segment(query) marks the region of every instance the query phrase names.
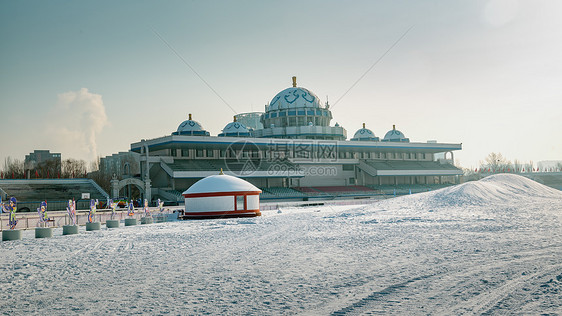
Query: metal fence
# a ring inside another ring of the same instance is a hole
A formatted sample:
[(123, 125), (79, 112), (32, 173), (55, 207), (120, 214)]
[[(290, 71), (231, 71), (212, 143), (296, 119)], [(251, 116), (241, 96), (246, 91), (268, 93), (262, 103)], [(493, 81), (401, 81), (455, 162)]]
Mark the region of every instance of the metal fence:
[[(16, 218), (17, 222), (16, 229), (33, 229), (36, 227), (41, 227), (38, 213), (22, 213), (16, 212)], [(44, 227), (60, 227), (71, 224), (67, 211), (47, 211), (48, 218), (52, 220), (44, 223)], [(117, 210), (112, 219), (118, 220), (123, 220), (127, 218), (135, 218), (139, 219), (143, 217), (145, 213), (142, 209), (135, 209), (135, 212), (133, 216), (128, 216), (128, 210)], [(112, 218), (112, 213), (110, 209), (104, 209), (100, 210), (97, 210), (94, 216), (94, 221), (104, 223)], [(85, 225), (88, 221), (88, 210), (76, 210), (76, 220), (78, 225)], [(9, 229), (9, 213), (4, 213), (0, 215), (0, 230), (5, 230)], [(150, 212), (152, 216), (160, 214), (157, 208), (151, 208)], [(166, 209), (162, 213), (167, 215), (173, 213), (175, 209), (170, 209)]]
[[(17, 206), (19, 211), (24, 212), (34, 212), (40, 207), (41, 201), (30, 201), (32, 202), (24, 201), (18, 201)], [(48, 200), (48, 208), (49, 212), (56, 211), (61, 211), (66, 210), (68, 204), (68, 200), (58, 201), (54, 201)], [(76, 209), (88, 209), (90, 205), (90, 199), (85, 200), (76, 200)]]

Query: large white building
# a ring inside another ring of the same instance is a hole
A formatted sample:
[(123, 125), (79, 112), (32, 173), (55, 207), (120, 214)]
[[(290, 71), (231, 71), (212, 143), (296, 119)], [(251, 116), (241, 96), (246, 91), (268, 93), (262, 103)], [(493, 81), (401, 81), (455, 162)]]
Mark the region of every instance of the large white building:
[[(444, 183), (455, 183), (463, 172), (453, 165), (453, 152), (462, 148), (461, 143), (413, 142), (394, 126), (381, 139), (363, 124), (348, 141), (346, 129), (337, 124), (331, 125), (332, 115), (328, 103), (323, 103), (312, 91), (296, 85), (297, 78), (293, 77), (293, 85), (277, 94), (265, 107), (265, 112), (245, 113), (234, 117), (217, 136), (210, 135), (199, 122), (191, 117), (180, 123), (177, 129), (166, 136), (143, 140), (131, 144), (130, 151), (139, 155), (140, 176), (135, 180), (128, 179), (127, 184), (137, 185), (149, 198), (157, 195), (163, 199), (181, 198), (181, 193), (200, 179), (215, 174), (222, 168), (225, 173), (245, 179), (268, 194), (304, 196), (314, 192), (316, 188), (332, 187), (346, 191), (349, 186), (360, 186), (367, 190), (375, 190), (392, 186), (425, 186)], [(125, 184), (114, 181), (116, 191), (120, 190)], [(443, 159), (434, 159), (439, 154)]]

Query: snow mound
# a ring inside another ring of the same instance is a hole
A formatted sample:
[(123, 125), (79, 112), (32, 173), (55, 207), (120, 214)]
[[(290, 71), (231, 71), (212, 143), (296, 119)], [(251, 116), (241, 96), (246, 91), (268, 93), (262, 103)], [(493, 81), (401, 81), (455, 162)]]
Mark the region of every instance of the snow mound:
[(434, 205), (453, 205), (457, 206), (468, 205), (475, 205), (504, 203), (531, 200), (537, 198), (558, 199), (562, 199), (562, 191), (557, 190), (541, 184), (522, 176), (511, 174), (500, 174), (496, 175), (492, 175), (478, 181), (474, 181), (426, 193), (421, 199), (425, 202)]

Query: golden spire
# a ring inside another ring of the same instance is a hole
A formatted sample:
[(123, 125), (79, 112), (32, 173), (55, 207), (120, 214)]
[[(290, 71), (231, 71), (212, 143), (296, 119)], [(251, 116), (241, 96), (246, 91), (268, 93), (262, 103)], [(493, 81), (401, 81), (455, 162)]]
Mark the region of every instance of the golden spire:
[(365, 129), (365, 123), (363, 123), (363, 129)]
[(219, 175), (224, 175), (223, 170), (224, 169), (220, 168), (220, 172)]
[(292, 79), (293, 83), (293, 87), (297, 87), (296, 80), (296, 76), (293, 76)]
[(189, 113), (189, 120), (192, 120), (192, 115), (193, 114)]
[(393, 126), (393, 130), (395, 130), (396, 129), (394, 123)]
[(233, 122), (236, 122), (237, 120), (236, 116), (233, 116)]

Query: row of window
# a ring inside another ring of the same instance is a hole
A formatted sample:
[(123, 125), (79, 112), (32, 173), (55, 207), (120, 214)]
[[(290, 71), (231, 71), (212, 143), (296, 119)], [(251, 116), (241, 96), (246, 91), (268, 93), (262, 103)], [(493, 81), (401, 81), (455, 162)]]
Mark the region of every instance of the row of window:
[[(197, 158), (202, 158), (206, 157), (213, 158), (214, 156), (214, 150), (200, 149), (194, 149), (196, 159)], [(190, 157), (190, 150), (188, 149), (180, 149), (182, 150), (174, 149), (170, 149), (170, 155), (174, 157), (178, 157), (178, 152), (180, 157)]]
[(275, 128), (276, 127), (299, 126), (307, 126), (311, 124), (317, 126), (328, 126), (331, 118), (317, 117), (283, 117), (285, 118), (268, 119), (264, 121), (264, 126), (268, 128), (273, 124)]
[[(216, 150), (219, 158), (292, 158), (311, 159), (316, 158), (333, 159), (337, 158), (344, 159), (378, 159), (401, 160), (433, 160), (432, 154), (426, 153), (412, 153), (358, 152), (329, 150), (315, 151), (271, 151), (241, 151), (230, 148), (227, 150)], [(215, 158), (215, 150), (199, 149), (193, 149), (196, 158)], [(170, 155), (174, 157), (190, 157), (191, 154), (189, 149), (170, 149)]]
[(263, 118), (265, 119), (281, 117), (290, 116), (319, 116), (330, 117), (330, 111), (326, 110), (318, 109), (301, 109), (297, 110), (293, 109), (294, 110), (285, 110), (271, 111), (267, 113), (263, 114)]
[(347, 158), (366, 159), (388, 159), (393, 160), (391, 159), (402, 160), (433, 160), (432, 154), (426, 153), (401, 153), (367, 152), (351, 153), (347, 152), (344, 157), (340, 156), (340, 158)]

